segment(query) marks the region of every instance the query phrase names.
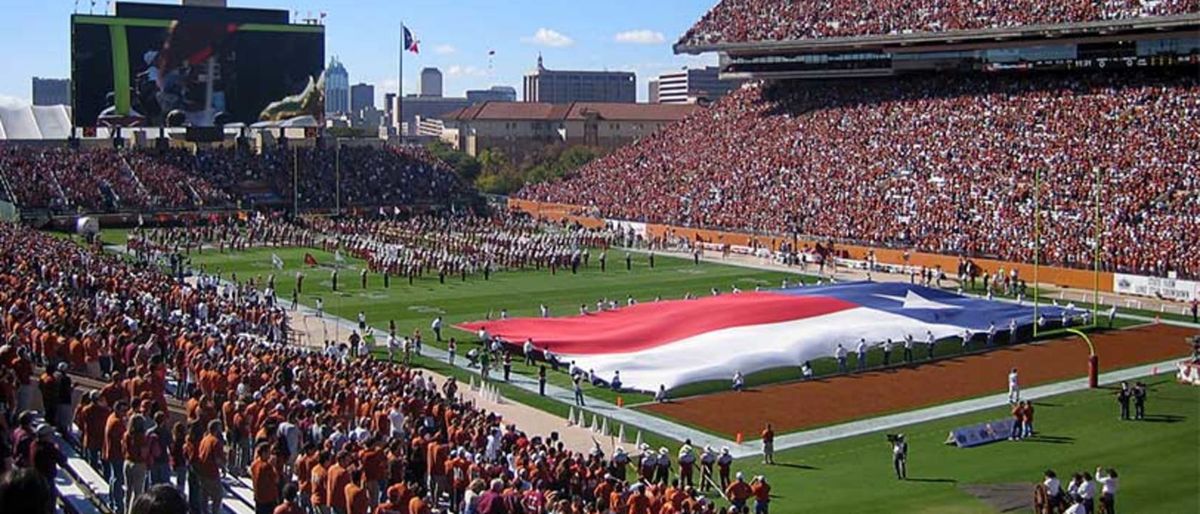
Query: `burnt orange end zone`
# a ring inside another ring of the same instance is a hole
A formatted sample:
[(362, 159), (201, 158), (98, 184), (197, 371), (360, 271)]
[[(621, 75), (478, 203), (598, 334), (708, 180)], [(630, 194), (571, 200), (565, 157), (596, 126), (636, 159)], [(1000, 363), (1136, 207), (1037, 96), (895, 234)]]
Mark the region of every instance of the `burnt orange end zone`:
[[(1017, 367), (1022, 388), (1087, 376), (1088, 347), (1078, 336), (1033, 344), (1028, 344), (908, 367), (838, 376), (826, 379), (766, 386), (738, 393), (732, 391), (683, 399), (671, 403), (646, 405), (638, 409), (707, 429), (731, 438), (741, 432), (748, 439), (755, 439), (768, 421), (779, 434), (915, 409), (1007, 391), (1007, 375), (1011, 368)], [(1101, 373), (1186, 356), (1192, 351), (1184, 338), (1196, 334), (1197, 330), (1165, 325), (1146, 325), (1136, 328), (1104, 332), (1091, 336), (1099, 359)]]

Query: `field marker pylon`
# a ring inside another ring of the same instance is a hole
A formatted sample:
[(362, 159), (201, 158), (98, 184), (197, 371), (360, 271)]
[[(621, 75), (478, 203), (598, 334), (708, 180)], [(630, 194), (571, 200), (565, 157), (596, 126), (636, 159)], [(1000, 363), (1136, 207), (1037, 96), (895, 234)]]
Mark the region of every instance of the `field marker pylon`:
[(570, 426), (574, 425), (574, 421), (576, 414), (575, 407), (571, 405), (567, 419), (567, 425)]

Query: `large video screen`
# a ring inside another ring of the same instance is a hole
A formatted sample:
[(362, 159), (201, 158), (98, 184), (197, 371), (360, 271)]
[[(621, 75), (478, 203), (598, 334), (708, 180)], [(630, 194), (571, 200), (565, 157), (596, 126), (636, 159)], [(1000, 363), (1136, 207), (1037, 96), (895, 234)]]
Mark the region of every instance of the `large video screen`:
[[(324, 26), (226, 22), (207, 19), (197, 21), (73, 15), (72, 20), (72, 76), (74, 125), (82, 127), (105, 126), (163, 126), (184, 116), (188, 125), (197, 126), (239, 122), (249, 124), (259, 121), (268, 105), (290, 98), (292, 108), (298, 105), (311, 80), (315, 86), (324, 66)], [(315, 113), (321, 109), (306, 106)]]

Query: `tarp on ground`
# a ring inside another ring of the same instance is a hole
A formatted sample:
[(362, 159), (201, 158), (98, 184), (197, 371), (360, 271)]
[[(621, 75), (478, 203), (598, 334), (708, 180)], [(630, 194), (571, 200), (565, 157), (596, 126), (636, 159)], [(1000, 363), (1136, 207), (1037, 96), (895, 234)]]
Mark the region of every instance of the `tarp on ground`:
[[(1019, 332), (1035, 322), (1032, 307), (959, 295), (941, 290), (902, 283), (859, 282), (834, 285), (724, 294), (696, 299), (642, 303), (613, 310), (561, 318), (521, 318), (463, 323), (458, 327), (475, 332), (481, 329), (519, 348), (529, 338), (539, 350), (548, 349), (564, 361), (574, 361), (582, 370), (594, 370), (600, 380), (608, 380), (619, 370), (623, 386), (653, 392), (661, 385), (671, 388), (704, 380), (729, 380), (738, 371), (746, 374), (780, 367), (797, 366), (808, 360), (831, 357), (839, 344), (852, 353), (862, 338), (873, 347), (890, 338), (894, 343), (894, 358), (898, 358), (906, 334), (923, 343), (930, 333), (937, 339), (987, 332), (994, 323), (998, 342), (1007, 340), (1009, 322), (1015, 320)], [(1063, 313), (1058, 307), (1043, 307), (1039, 312), (1049, 320), (1060, 320)]]

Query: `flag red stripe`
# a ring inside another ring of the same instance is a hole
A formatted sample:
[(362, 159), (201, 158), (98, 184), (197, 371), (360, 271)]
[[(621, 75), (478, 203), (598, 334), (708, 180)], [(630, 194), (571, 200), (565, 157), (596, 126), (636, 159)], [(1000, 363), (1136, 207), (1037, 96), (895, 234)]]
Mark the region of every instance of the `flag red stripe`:
[(519, 345), (530, 337), (538, 348), (547, 348), (559, 355), (585, 355), (633, 352), (662, 345), (707, 332), (741, 326), (776, 323), (823, 315), (857, 307), (857, 304), (831, 297), (783, 295), (765, 292), (749, 292), (690, 300), (678, 300), (639, 304), (612, 311), (561, 318), (522, 318), (464, 323), (456, 326), (476, 333), (482, 327), (490, 334)]

